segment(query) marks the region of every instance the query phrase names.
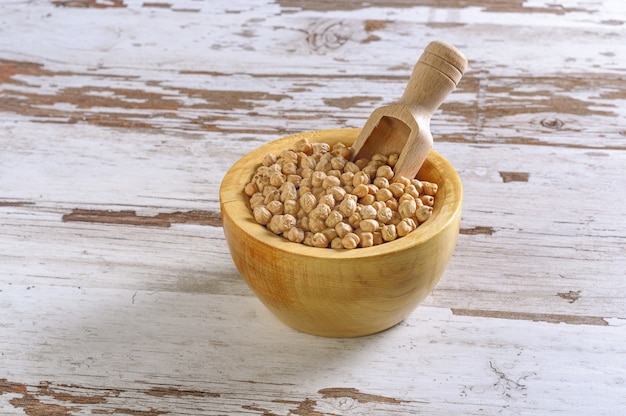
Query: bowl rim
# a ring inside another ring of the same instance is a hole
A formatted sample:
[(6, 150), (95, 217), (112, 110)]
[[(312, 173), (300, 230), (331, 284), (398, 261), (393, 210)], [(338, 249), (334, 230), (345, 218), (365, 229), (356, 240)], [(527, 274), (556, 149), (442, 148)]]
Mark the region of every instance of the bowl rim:
[(444, 202), (436, 198), (433, 214), (430, 219), (420, 225), (417, 229), (405, 236), (392, 241), (366, 248), (346, 249), (318, 248), (292, 242), (271, 232), (264, 226), (256, 222), (249, 207), (248, 198), (243, 191), (246, 181), (250, 179), (260, 164), (263, 157), (274, 148), (281, 149), (288, 148), (283, 144), (305, 138), (314, 141), (323, 141), (331, 138), (333, 142), (356, 138), (360, 129), (356, 128), (339, 128), (308, 131), (285, 136), (266, 143), (249, 152), (234, 163), (225, 175), (220, 186), (220, 207), (223, 223), (228, 221), (247, 235), (261, 243), (285, 253), (313, 258), (324, 258), (341, 260), (367, 258), (388, 255), (419, 246), (434, 238), (449, 227), (461, 210), (463, 192), (460, 177), (450, 162), (435, 150), (431, 150), (423, 166), (434, 165), (437, 171), (445, 170), (451, 173), (444, 179), (445, 185), (439, 184), (440, 191), (445, 188)]

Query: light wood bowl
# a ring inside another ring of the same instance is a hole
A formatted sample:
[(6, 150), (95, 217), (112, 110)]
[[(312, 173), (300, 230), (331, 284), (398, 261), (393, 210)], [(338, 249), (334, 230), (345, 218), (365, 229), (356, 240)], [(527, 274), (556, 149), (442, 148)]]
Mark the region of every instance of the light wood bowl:
[(268, 309), (285, 324), (302, 332), (327, 337), (353, 337), (371, 334), (390, 328), (405, 319), (433, 289), (441, 277), (454, 251), (460, 227), (462, 196), (462, 185), (459, 177), (452, 165), (434, 150), (430, 152), (417, 177), (439, 184), (432, 217), (407, 236), (377, 246), (347, 250), (311, 247), (291, 242), (272, 233), (254, 220), (243, 188), (252, 177), (264, 156), (292, 147), (297, 140), (307, 138), (310, 142), (343, 143), (351, 146), (360, 129), (337, 129), (307, 132), (279, 139), (259, 147), (236, 162), (226, 174), (220, 187), (220, 205), (225, 236), (234, 262), (239, 272), (250, 288)]

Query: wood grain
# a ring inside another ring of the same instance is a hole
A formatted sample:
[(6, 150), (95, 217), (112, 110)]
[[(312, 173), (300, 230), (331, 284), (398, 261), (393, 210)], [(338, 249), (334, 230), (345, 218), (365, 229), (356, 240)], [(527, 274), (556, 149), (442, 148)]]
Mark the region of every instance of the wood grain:
[[(626, 161), (625, 6), (619, 1), (373, 1), (260, 1), (14, 0), (0, 6), (0, 415), (168, 414), (204, 415), (523, 414), (614, 415), (626, 406), (626, 374), (623, 363), (626, 341), (626, 198), (623, 191)], [(463, 216), (457, 249), (440, 283), (408, 320), (381, 334), (352, 340), (329, 340), (296, 333), (275, 320), (251, 293), (235, 269), (224, 240), (218, 200), (219, 186), (228, 168), (248, 152), (279, 137), (308, 130), (362, 126), (373, 109), (392, 102), (400, 96), (421, 49), (436, 38), (458, 46), (469, 59), (469, 67), (455, 91), (431, 118), (434, 147), (456, 167), (464, 186)]]

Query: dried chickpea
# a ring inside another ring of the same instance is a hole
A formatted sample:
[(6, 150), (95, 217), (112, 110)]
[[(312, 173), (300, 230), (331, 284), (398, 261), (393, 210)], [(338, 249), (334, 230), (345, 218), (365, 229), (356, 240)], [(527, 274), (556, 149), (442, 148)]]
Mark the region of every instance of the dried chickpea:
[(414, 215), (417, 208), (417, 204), (416, 204), (415, 200), (405, 200), (399, 204), (398, 211), (400, 215), (404, 218), (409, 218), (413, 216)]
[(350, 184), (351, 185), (353, 183), (354, 173), (350, 172), (345, 172), (345, 171), (341, 174), (340, 179), (342, 187), (344, 185)]
[(311, 177), (311, 183), (314, 188), (323, 186), (322, 185), (323, 181), (327, 176), (325, 172), (323, 171), (315, 170), (317, 171), (314, 171)]
[(309, 230), (315, 233), (323, 231), (326, 227), (325, 220), (320, 218), (313, 218), (309, 217), (309, 221), (308, 224)]
[(376, 197), (373, 195), (371, 193), (360, 199), (361, 204), (366, 205), (370, 205), (376, 201)]
[(333, 207), (334, 207), (336, 202), (334, 196), (331, 194), (326, 193), (326, 194), (321, 195), (319, 199), (318, 200), (318, 204), (323, 204), (327, 205), (332, 208)]
[(349, 249), (353, 249), (359, 246), (360, 240), (359, 236), (352, 232), (347, 234), (342, 238), (342, 244), (344, 248)]
[(339, 205), (338, 209), (342, 213), (344, 217), (348, 217), (352, 215), (356, 212), (357, 206), (357, 202), (350, 198), (346, 199), (344, 199)]
[(387, 163), (390, 167), (394, 168), (399, 158), (399, 154), (397, 153), (393, 153), (388, 156)]
[(370, 181), (370, 177), (365, 172), (361, 171), (355, 173), (353, 179), (353, 183), (352, 183), (355, 187), (361, 184), (367, 185)]
[(378, 201), (386, 201), (393, 197), (393, 196), (392, 192), (388, 189), (386, 188), (382, 188), (377, 191), (375, 196)]
[(365, 219), (361, 221), (360, 220), (359, 227), (360, 229), (365, 232), (373, 232), (377, 231), (380, 227), (378, 221), (374, 219)]
[(412, 231), (416, 228), (416, 225), (413, 219), (409, 218), (404, 218), (401, 222), (396, 225), (396, 231), (398, 236), (403, 237), (410, 233)]
[(293, 215), (297, 217), (300, 210), (300, 206), (298, 201), (294, 199), (290, 199), (283, 202), (283, 213)]
[(276, 189), (270, 192), (269, 191), (265, 197), (264, 203), (267, 204), (272, 201), (280, 201), (280, 192)]
[(346, 195), (346, 191), (340, 186), (335, 186), (331, 187), (326, 190), (327, 194), (332, 195), (335, 201), (342, 201)]
[(360, 238), (360, 247), (364, 248), (368, 247), (372, 247), (374, 245), (373, 234), (374, 233), (368, 232), (362, 232)]
[(382, 237), (382, 232), (379, 230), (372, 233), (373, 237), (373, 244), (375, 245), (379, 245), (383, 243), (384, 241)]
[(393, 178), (394, 174), (393, 170), (390, 166), (385, 164), (377, 168), (376, 177), (383, 177), (387, 179), (387, 180), (391, 180)]
[(421, 200), (424, 205), (431, 206), (431, 208), (434, 204), (434, 197), (430, 195), (422, 195), (419, 199)]
[(403, 176), (399, 176), (398, 178), (395, 178), (394, 183), (399, 183), (405, 186), (405, 187), (412, 184), (410, 179)]
[(393, 213), (392, 209), (388, 207), (380, 208), (377, 212), (377, 219), (383, 223), (386, 224), (392, 219)]
[(363, 219), (375, 219), (377, 216), (377, 212), (375, 208), (373, 206), (369, 205), (365, 205), (361, 207), (359, 211), (362, 218)]
[(325, 224), (329, 227), (334, 227), (339, 223), (341, 223), (343, 219), (343, 215), (340, 211), (334, 210), (333, 210), (325, 220)]
[(389, 181), (386, 177), (380, 176), (378, 176), (374, 179), (373, 184), (376, 185), (379, 189), (384, 188), (388, 188), (390, 185)]
[(250, 197), (259, 191), (259, 190), (255, 182), (251, 182), (245, 185), (244, 192), (248, 197)]
[(404, 194), (405, 185), (401, 183), (397, 182), (390, 184), (388, 188), (391, 192), (394, 197), (397, 198)]
[(316, 218), (320, 218), (318, 219), (324, 220), (328, 217), (331, 211), (331, 210), (330, 206), (322, 203), (319, 203), (314, 209), (310, 211), (309, 216), (311, 219)]
[(344, 168), (344, 173), (352, 173), (353, 175), (360, 171), (361, 169), (356, 163), (352, 162), (347, 162)]
[(302, 139), (297, 141), (294, 145), (294, 151), (298, 152), (302, 152), (310, 156), (313, 152), (313, 146), (306, 139)]
[(359, 227), (359, 222), (363, 219), (361, 215), (357, 212), (354, 213), (347, 218), (347, 224), (353, 228), (355, 229)]
[(352, 227), (346, 223), (342, 222), (340, 222), (335, 225), (335, 230), (338, 236), (338, 237), (342, 238), (353, 231)]
[(329, 242), (338, 237), (338, 235), (334, 228), (330, 227), (327, 228), (320, 232), (323, 234), (324, 234)]
[(344, 169), (347, 162), (348, 161), (344, 158), (340, 156), (336, 156), (331, 159), (331, 164), (332, 168), (338, 170), (342, 170)]
[(265, 206), (261, 205), (257, 206), (253, 209), (253, 215), (255, 219), (255, 221), (259, 223), (260, 224), (265, 225), (269, 223), (273, 215)]
[(340, 186), (341, 182), (339, 178), (340, 177), (328, 175), (323, 179), (322, 183), (322, 187), (325, 189), (336, 186)]
[(276, 163), (277, 159), (277, 156), (271, 153), (269, 153), (263, 158), (262, 162), (263, 166), (270, 166)]
[(341, 249), (345, 248), (343, 246), (342, 239), (338, 237), (334, 238), (336, 239), (331, 240), (330, 247), (333, 249)]
[(377, 173), (378, 166), (374, 164), (368, 164), (367, 166), (363, 168), (362, 172), (366, 174), (367, 176), (371, 178), (375, 178)]
[(330, 147), (331, 146), (326, 143), (317, 142), (311, 144), (313, 151), (314, 154), (322, 154), (326, 153), (330, 151)]
[(313, 235), (312, 240), (312, 245), (315, 247), (323, 248), (328, 246), (329, 242), (328, 238), (324, 234), (320, 232), (317, 232)]
[(256, 206), (264, 205), (265, 201), (265, 197), (259, 192), (255, 194), (250, 198), (250, 205), (253, 210)]
[(312, 240), (314, 235), (314, 233), (309, 231), (305, 231), (305, 235), (304, 239), (302, 243), (305, 245), (309, 246), (313, 246), (313, 244)]
[(357, 159), (354, 163), (358, 168), (359, 171), (366, 167), (368, 165), (369, 161), (368, 159), (362, 158), (361, 159)]
[(353, 194), (360, 198), (362, 198), (369, 194), (369, 188), (367, 185), (363, 184), (359, 184), (354, 187)]
[(416, 210), (415, 216), (420, 223), (422, 223), (429, 219), (431, 216), (433, 211), (432, 207), (425, 205), (423, 205)]
[(267, 209), (274, 215), (278, 215), (283, 213), (283, 203), (279, 201), (270, 201), (266, 206)]
[(317, 199), (312, 193), (308, 192), (300, 197), (300, 204), (303, 210), (307, 213), (311, 212), (317, 205)]
[(289, 241), (293, 242), (300, 243), (304, 240), (305, 232), (301, 228), (293, 227), (287, 231), (284, 235)]
[(396, 239), (397, 238), (396, 227), (396, 226), (392, 224), (387, 224), (389, 225), (384, 225), (381, 229), (382, 237), (384, 241), (392, 241)]
[(399, 206), (399, 202), (394, 198), (390, 198), (389, 200), (385, 201), (385, 205), (393, 211), (397, 211)]

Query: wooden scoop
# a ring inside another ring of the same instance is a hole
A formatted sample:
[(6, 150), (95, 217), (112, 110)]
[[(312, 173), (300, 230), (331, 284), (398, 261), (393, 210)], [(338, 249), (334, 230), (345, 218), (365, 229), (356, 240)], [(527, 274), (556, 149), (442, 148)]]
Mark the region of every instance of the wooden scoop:
[(374, 110), (353, 144), (353, 160), (369, 158), (378, 153), (384, 154), (399, 153), (399, 158), (394, 168), (395, 174), (394, 179), (401, 177), (414, 178), (418, 172), (433, 145), (433, 141), (430, 129), (430, 118), (459, 82), (467, 66), (467, 60), (461, 52), (451, 45), (440, 41), (433, 41), (426, 47), (414, 68), (404, 93), (398, 102)]

